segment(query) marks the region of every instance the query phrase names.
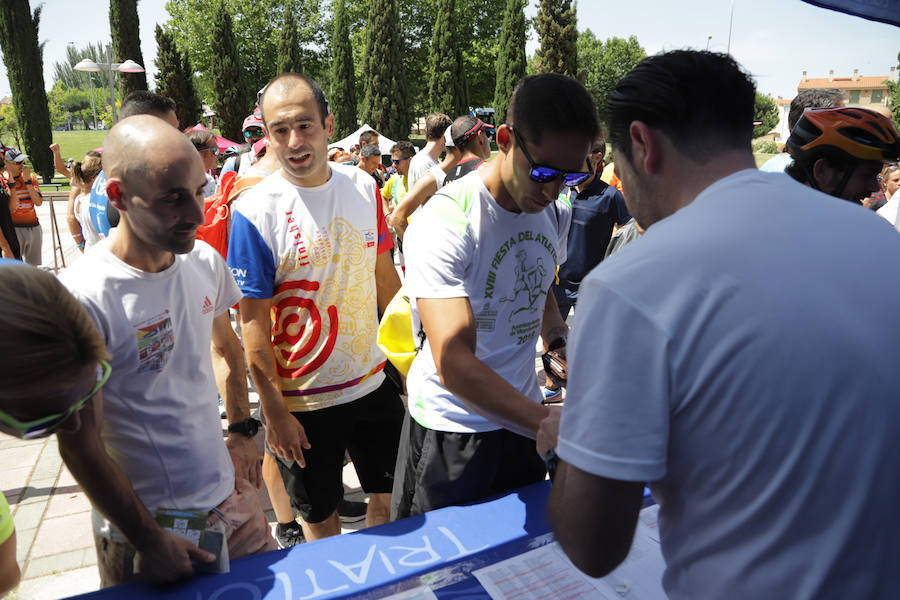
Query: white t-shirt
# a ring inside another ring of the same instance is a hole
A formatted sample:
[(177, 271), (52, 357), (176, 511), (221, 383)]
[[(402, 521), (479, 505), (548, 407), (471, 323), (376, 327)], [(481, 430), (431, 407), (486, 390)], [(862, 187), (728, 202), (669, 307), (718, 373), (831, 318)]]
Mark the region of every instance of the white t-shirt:
[(443, 187), (446, 176), (446, 174), (439, 164), (435, 163), (425, 172), (428, 174), (433, 176), (438, 189)]
[(877, 214), (889, 221), (899, 232), (900, 230), (900, 190), (898, 190), (882, 207), (878, 209)]
[(289, 411), (309, 411), (349, 402), (374, 391), (382, 383), (385, 358), (376, 343), (377, 321), (377, 298), (375, 282), (376, 254), (390, 249), (391, 242), (375, 194), (375, 180), (359, 168), (328, 163), (333, 174), (325, 184), (315, 187), (295, 187), (278, 171), (245, 192), (234, 203), (227, 261), (244, 295), (249, 298), (273, 298), (275, 315), (273, 333), (277, 369), (282, 381), (282, 393)]
[(203, 194), (204, 198), (207, 198), (215, 193), (217, 189), (217, 183), (215, 178), (211, 174), (207, 172), (205, 174), (207, 182), (203, 189)]
[(102, 239), (97, 233), (90, 218), (90, 193), (84, 193), (77, 196), (74, 201), (74, 208), (75, 216), (81, 226), (82, 238), (85, 244), (85, 248), (89, 248), (98, 242)]
[(438, 161), (431, 157), (429, 153), (424, 151), (420, 151), (411, 158), (408, 174), (409, 189), (412, 189), (416, 181), (424, 175), (432, 167), (438, 164)]
[(234, 489), (233, 465), (224, 443), (216, 400), (217, 392), (209, 353), (213, 319), (240, 299), (240, 292), (219, 253), (200, 240), (189, 254), (177, 255), (174, 264), (160, 273), (148, 273), (127, 265), (108, 250), (110, 238), (101, 242), (59, 275), (61, 280), (81, 302), (97, 325), (111, 356), (112, 375), (103, 389), (103, 440), (112, 459), (123, 469), (139, 498), (152, 514), (158, 507), (208, 511), (223, 501)]
[(900, 262), (864, 261), (861, 256), (900, 256), (900, 236), (869, 210), (805, 187), (787, 176), (747, 169), (714, 183), (677, 213), (651, 226), (644, 235), (604, 261), (583, 280), (569, 347), (570, 376), (557, 450), (561, 458), (585, 472), (617, 480), (648, 481), (660, 507), (660, 536), (667, 568), (662, 582), (670, 598), (896, 598), (900, 587), (900, 536), (895, 523), (900, 474), (900, 367)]
[(786, 167), (793, 162), (793, 157), (788, 153), (782, 152), (767, 160), (763, 165), (758, 168), (762, 171), (767, 172), (783, 173)]
[[(534, 365), (535, 342), (540, 333), (547, 291), (554, 277), (557, 265), (565, 261), (566, 237), (572, 212), (560, 201), (537, 214), (513, 213), (500, 207), (489, 193), (478, 173), (471, 173), (435, 194), (411, 222), (404, 239), (407, 261), (405, 288), (409, 294), (415, 332), (419, 330), (419, 320), (416, 299), (467, 297), (474, 315), (477, 331), (476, 356), (525, 395), (537, 402), (541, 401)], [(497, 425), (471, 411), (442, 385), (436, 370), (430, 345), (427, 340), (411, 366), (407, 381), (410, 413), (423, 427), (447, 432), (480, 432), (498, 429)]]

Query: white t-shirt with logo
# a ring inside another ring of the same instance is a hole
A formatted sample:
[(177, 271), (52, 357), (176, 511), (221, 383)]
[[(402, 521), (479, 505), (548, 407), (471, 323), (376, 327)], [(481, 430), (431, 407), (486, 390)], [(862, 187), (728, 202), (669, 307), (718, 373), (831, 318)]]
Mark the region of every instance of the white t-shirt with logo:
[(241, 294), (221, 256), (205, 242), (197, 241), (192, 252), (176, 256), (174, 264), (160, 273), (146, 273), (123, 262), (109, 251), (110, 238), (102, 241), (61, 273), (60, 279), (79, 300), (95, 322), (111, 355), (112, 374), (103, 389), (103, 417), (102, 438), (111, 457), (124, 471), (142, 502), (153, 513), (158, 507), (207, 511), (220, 503), (234, 491), (234, 467), (223, 441), (210, 353), (213, 319), (239, 300)]
[(286, 180), (279, 171), (249, 189), (234, 202), (228, 256), (228, 264), (246, 298), (272, 299), (275, 318), (272, 336), (275, 347), (276, 368), (282, 382), (282, 395), (290, 411), (309, 411), (349, 402), (374, 391), (382, 383), (385, 357), (376, 344), (377, 306), (375, 271), (377, 253), (390, 250), (391, 242), (376, 197), (373, 177), (358, 168), (330, 163), (331, 176), (325, 184), (314, 187), (297, 187)]
[[(559, 201), (537, 214), (513, 213), (499, 206), (484, 185), (479, 173), (470, 173), (436, 193), (411, 222), (404, 239), (407, 261), (405, 288), (409, 294), (415, 332), (420, 323), (416, 302), (418, 298), (468, 298), (476, 322), (477, 336), (476, 356), (536, 404), (541, 398), (534, 365), (536, 339), (540, 334), (547, 291), (555, 275), (557, 265), (565, 261), (566, 237), (571, 217), (570, 207)], [(440, 383), (428, 339), (413, 362), (407, 380), (410, 413), (423, 427), (446, 432), (480, 432), (500, 429), (497, 425), (470, 410)]]

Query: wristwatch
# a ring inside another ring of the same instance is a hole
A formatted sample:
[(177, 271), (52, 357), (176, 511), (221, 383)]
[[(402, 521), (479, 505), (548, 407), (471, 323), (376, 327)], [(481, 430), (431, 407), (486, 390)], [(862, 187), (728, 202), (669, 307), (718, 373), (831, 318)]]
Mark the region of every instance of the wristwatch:
[(243, 421), (228, 425), (228, 433), (238, 433), (250, 438), (254, 437), (257, 433), (262, 422), (253, 418), (248, 418)]

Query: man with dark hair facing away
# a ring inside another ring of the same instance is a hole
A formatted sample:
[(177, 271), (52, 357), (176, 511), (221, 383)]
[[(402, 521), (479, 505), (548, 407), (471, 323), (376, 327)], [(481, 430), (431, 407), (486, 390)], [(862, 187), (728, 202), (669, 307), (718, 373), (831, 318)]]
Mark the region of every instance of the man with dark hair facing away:
[(415, 329), (422, 327), (427, 337), (408, 374), (409, 407), (396, 468), (392, 517), (400, 518), (447, 506), (471, 501), (545, 479), (546, 470), (533, 445), (537, 427), (550, 410), (543, 405), (534, 366), (535, 343), (539, 334), (550, 347), (564, 352), (567, 329), (549, 289), (558, 262), (564, 262), (570, 213), (567, 206), (557, 202), (562, 186), (578, 186), (589, 178), (585, 160), (600, 129), (593, 97), (579, 82), (555, 73), (524, 78), (515, 89), (509, 108), (510, 121), (497, 128), (498, 155), (483, 167), (446, 186), (427, 203), (407, 228), (408, 264), (406, 283)]
[(668, 598), (789, 598), (793, 599), (894, 598), (900, 588), (900, 539), (893, 525), (900, 485), (900, 438), (897, 434), (900, 342), (900, 263), (864, 261), (858, 257), (900, 255), (900, 236), (871, 212), (756, 167), (751, 148), (756, 86), (729, 55), (696, 51), (674, 51), (645, 59), (620, 81), (607, 100), (607, 116), (616, 168), (623, 182), (628, 210), (647, 233), (602, 263), (583, 280), (569, 355), (569, 385), (560, 423), (551, 418), (542, 422), (537, 446), (556, 467), (547, 513), (559, 544), (577, 567), (596, 578), (612, 571), (629, 553), (647, 481), (659, 506), (659, 534), (666, 565), (662, 583)]
[(488, 133), (494, 128), (475, 117), (466, 115), (456, 118), (451, 127), (451, 145), (447, 145), (447, 154), (441, 163), (430, 168), (408, 192), (389, 215), (389, 223), (397, 233), (398, 237), (402, 239), (411, 217), (415, 211), (443, 186), (465, 175), (481, 166), (491, 155)]
[(446, 148), (445, 139), (445, 131), (451, 124), (451, 120), (447, 115), (440, 113), (432, 113), (425, 118), (425, 132), (426, 144), (410, 161), (408, 177), (409, 181), (409, 190), (432, 167), (438, 164), (441, 155)]

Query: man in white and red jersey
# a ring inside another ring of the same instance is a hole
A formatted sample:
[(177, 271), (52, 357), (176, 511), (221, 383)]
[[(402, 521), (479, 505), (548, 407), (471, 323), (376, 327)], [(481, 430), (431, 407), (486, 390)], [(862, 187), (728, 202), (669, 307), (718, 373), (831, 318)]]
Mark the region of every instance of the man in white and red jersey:
[(383, 310), (401, 285), (389, 253), (391, 244), (372, 178), (360, 169), (327, 162), (327, 141), (334, 131), (334, 120), (322, 90), (315, 81), (302, 75), (287, 73), (276, 77), (267, 87), (260, 103), (270, 151), (278, 157), (282, 168), (247, 192), (234, 205), (228, 262), (245, 296), (241, 304), (245, 349), (267, 422), (267, 444), (276, 455), (292, 503), (303, 518), (306, 538), (311, 540), (341, 533), (337, 508), (342, 496), (341, 475), (345, 451), (349, 451), (364, 491), (370, 494), (366, 524), (373, 525), (388, 521), (394, 467), (404, 410), (397, 391), (382, 373), (386, 360), (376, 344), (377, 310)]

